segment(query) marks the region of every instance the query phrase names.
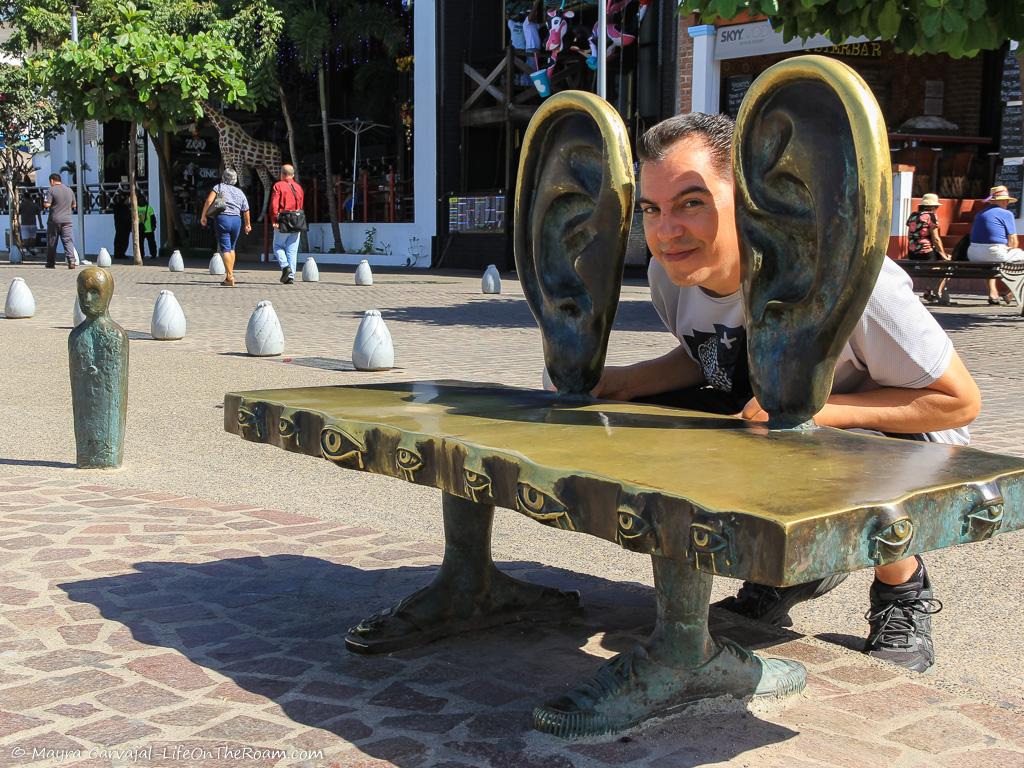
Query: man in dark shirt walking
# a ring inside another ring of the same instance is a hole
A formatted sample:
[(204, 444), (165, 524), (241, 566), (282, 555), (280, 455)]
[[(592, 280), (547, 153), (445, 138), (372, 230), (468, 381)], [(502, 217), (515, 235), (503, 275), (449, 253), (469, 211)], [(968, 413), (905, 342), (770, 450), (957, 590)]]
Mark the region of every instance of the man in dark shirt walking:
[(47, 255), (46, 268), (54, 269), (58, 238), (62, 242), (68, 269), (74, 269), (77, 261), (73, 242), (72, 213), (76, 206), (75, 197), (71, 190), (62, 184), (61, 177), (55, 173), (49, 176), (50, 192), (43, 206), (49, 210), (47, 229)]

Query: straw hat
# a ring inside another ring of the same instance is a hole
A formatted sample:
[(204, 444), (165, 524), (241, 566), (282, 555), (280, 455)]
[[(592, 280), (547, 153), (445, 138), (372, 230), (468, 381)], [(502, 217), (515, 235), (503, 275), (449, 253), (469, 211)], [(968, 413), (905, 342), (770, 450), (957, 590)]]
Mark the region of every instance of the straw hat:
[(1010, 196), (1007, 187), (1003, 185), (991, 187), (989, 196), (984, 200), (985, 202), (994, 201), (1000, 201), (1017, 202), (1017, 198)]
[(921, 199), (920, 205), (924, 207), (940, 207), (940, 202), (939, 197), (934, 193), (926, 193)]

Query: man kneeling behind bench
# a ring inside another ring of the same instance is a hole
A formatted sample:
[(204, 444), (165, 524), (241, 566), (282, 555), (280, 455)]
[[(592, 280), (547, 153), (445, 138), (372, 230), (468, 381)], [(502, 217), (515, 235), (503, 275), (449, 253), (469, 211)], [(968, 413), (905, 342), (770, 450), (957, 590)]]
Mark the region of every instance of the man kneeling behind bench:
[[(637, 149), (640, 166), (640, 204), (647, 243), (652, 254), (649, 276), (653, 305), (680, 346), (662, 357), (623, 367), (607, 367), (593, 394), (601, 398), (644, 401), (721, 413), (739, 413), (748, 420), (765, 421), (769, 418), (753, 396), (748, 377), (738, 238), (734, 214), (734, 184), (731, 166), (733, 123), (727, 116), (692, 113), (671, 118), (647, 130)], [(914, 295), (911, 279), (887, 258), (862, 316), (838, 360), (830, 398), (814, 419), (820, 425), (870, 431), (907, 439), (965, 445), (970, 441), (967, 426), (980, 411), (980, 392), (946, 334)], [(915, 556), (875, 568), (875, 578), (870, 590), (869, 633), (865, 649), (870, 655), (921, 672), (932, 665), (931, 615), (939, 611), (922, 558)], [(847, 578), (842, 574), (782, 589), (745, 582), (737, 595), (716, 604), (738, 614), (778, 625), (789, 626), (789, 610), (796, 604), (825, 594)]]

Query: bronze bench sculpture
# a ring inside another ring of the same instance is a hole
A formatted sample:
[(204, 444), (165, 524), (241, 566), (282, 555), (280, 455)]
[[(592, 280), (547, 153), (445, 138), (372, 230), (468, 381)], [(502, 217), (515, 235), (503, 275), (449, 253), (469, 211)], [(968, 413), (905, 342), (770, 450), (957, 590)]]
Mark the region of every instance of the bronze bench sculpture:
[(496, 570), (489, 552), (494, 506), (510, 508), (544, 524), (604, 538), (652, 558), (658, 615), (650, 640), (604, 664), (592, 679), (534, 711), (534, 727), (566, 738), (614, 733), (713, 697), (783, 696), (803, 689), (806, 673), (797, 662), (760, 658), (731, 642), (719, 643), (707, 633), (708, 603), (714, 574), (784, 586), (900, 559), (910, 554), (983, 539), (1024, 526), (1024, 460), (944, 445), (905, 442), (817, 427), (810, 420), (828, 394), (836, 357), (868, 298), (884, 254), (892, 193), (884, 124), (867, 86), (843, 64), (819, 57), (800, 57), (774, 66), (751, 87), (742, 107), (734, 150), (751, 376), (757, 397), (773, 417), (767, 426), (726, 417), (643, 404), (594, 401), (587, 394), (599, 378), (617, 302), (633, 195), (632, 165), (623, 123), (606, 103), (587, 93), (560, 93), (541, 106), (527, 130), (517, 189), (515, 247), (519, 277), (542, 330), (548, 370), (559, 393), (441, 382), (257, 391), (225, 395), (225, 428), (244, 438), (327, 459), (338, 465), (441, 489), (446, 545), (442, 565), (433, 583), (350, 629), (345, 644), (357, 653), (389, 652), (464, 631), (537, 617), (560, 618), (579, 610), (578, 596), (520, 582)]

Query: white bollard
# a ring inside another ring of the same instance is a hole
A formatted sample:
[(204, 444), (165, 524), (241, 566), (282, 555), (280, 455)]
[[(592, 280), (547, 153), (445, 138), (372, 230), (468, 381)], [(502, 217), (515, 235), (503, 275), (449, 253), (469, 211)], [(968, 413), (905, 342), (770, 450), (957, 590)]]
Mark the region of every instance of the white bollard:
[(314, 258), (311, 256), (305, 260), (302, 271), (302, 281), (307, 282), (319, 282), (319, 270)]
[(373, 275), (368, 261), (364, 259), (360, 261), (355, 273), (355, 284), (362, 286), (369, 286), (373, 285)]
[(553, 384), (546, 366), (544, 366), (542, 374), (542, 388), (546, 391), (553, 392), (557, 392), (557, 387)]
[(182, 256), (179, 250), (175, 250), (172, 254), (170, 258), (168, 267), (170, 272), (184, 272), (185, 270)]
[(212, 257), (209, 263), (209, 275), (222, 276), (226, 275), (226, 269), (221, 255), (219, 252), (215, 252)]
[(73, 312), (73, 325), (76, 327), (85, 321), (86, 317), (82, 311), (80, 305), (77, 295), (76, 295)]
[(24, 279), (20, 277), (13, 277), (8, 291), (5, 304), (5, 316), (9, 319), (19, 319), (30, 318), (35, 314), (36, 304), (32, 293)]
[(357, 331), (353, 346), (352, 359), (355, 369), (363, 371), (375, 371), (388, 370), (394, 367), (394, 350), (391, 335), (378, 310), (366, 310)]
[(270, 300), (263, 300), (258, 303), (251, 316), (246, 331), (246, 349), (248, 354), (252, 356), (269, 356), (280, 355), (284, 348), (284, 339), (282, 327)]
[(96, 259), (96, 266), (108, 268), (112, 265), (112, 260), (108, 251), (105, 247), (101, 247)]
[(22, 255), (20, 249), (16, 245), (12, 244), (9, 251), (9, 262), (12, 264), (18, 264), (22, 262)]
[(151, 321), (151, 336), (157, 340), (178, 340), (184, 337), (186, 332), (186, 321), (184, 313), (174, 294), (169, 290), (161, 290), (156, 300)]
[(499, 273), (495, 265), (492, 264), (487, 267), (482, 278), (482, 292), (485, 294), (501, 294), (501, 281)]

